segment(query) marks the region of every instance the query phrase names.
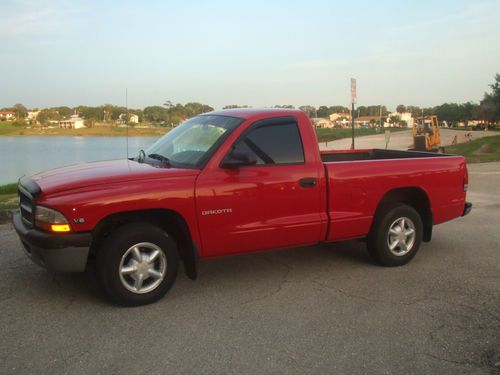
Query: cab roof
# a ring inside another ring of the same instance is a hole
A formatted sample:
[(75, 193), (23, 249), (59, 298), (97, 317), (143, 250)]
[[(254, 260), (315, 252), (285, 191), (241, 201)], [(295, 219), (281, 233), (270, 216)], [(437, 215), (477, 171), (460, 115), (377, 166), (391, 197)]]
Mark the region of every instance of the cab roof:
[(212, 115), (229, 116), (238, 118), (247, 119), (258, 117), (271, 117), (288, 116), (303, 114), (303, 112), (297, 109), (270, 108), (237, 108), (231, 109), (217, 111), (213, 111), (208, 113), (204, 113), (204, 115)]

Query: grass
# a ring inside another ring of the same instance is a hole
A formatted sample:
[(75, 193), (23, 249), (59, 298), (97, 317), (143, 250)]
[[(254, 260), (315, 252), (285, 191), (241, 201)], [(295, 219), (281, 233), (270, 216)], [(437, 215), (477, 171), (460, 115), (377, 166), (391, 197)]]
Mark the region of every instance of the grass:
[[(316, 132), (317, 136), (319, 142), (324, 142), (336, 140), (346, 138), (350, 138), (352, 135), (352, 128), (343, 128), (339, 129), (335, 128), (316, 128)], [(384, 128), (378, 133), (375, 128), (355, 128), (355, 137), (358, 137), (383, 133), (386, 130), (390, 130), (391, 132), (395, 132), (405, 130), (409, 130), (404, 128)]]
[(17, 197), (17, 183), (10, 183), (12, 184), (0, 185), (0, 209), (10, 209), (17, 208), (18, 204)]
[(25, 129), (24, 128), (14, 124), (13, 122), (5, 121), (0, 121), (0, 136), (5, 135), (9, 135), (16, 132), (22, 131)]
[(17, 193), (17, 183), (9, 183), (11, 184), (1, 185), (0, 188), (0, 195), (10, 194), (14, 194)]
[(18, 207), (18, 203), (17, 194), (0, 194), (0, 210), (5, 209), (13, 209)]
[(491, 136), (478, 139), (473, 141), (450, 146), (446, 146), (446, 153), (461, 155), (465, 157), (468, 163), (472, 163), (496, 161), (500, 161), (500, 135), (496, 136)]

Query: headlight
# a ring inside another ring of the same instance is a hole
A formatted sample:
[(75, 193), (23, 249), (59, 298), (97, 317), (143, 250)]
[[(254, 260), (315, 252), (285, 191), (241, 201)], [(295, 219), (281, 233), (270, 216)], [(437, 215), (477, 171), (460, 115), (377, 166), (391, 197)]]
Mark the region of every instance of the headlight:
[(40, 228), (48, 231), (57, 232), (69, 232), (71, 229), (67, 220), (63, 214), (55, 210), (42, 206), (35, 206), (35, 225)]

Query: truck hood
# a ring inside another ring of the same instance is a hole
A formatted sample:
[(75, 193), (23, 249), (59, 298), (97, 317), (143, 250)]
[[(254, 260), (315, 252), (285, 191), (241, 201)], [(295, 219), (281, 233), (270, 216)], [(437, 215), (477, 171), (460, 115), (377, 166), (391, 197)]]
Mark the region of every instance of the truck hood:
[(165, 168), (156, 167), (145, 163), (140, 163), (125, 159), (80, 164), (64, 167), (51, 170), (33, 175), (31, 179), (35, 180), (40, 187), (43, 194), (48, 194), (82, 188), (101, 184), (124, 183), (128, 181), (187, 176), (199, 174), (199, 170), (191, 169)]

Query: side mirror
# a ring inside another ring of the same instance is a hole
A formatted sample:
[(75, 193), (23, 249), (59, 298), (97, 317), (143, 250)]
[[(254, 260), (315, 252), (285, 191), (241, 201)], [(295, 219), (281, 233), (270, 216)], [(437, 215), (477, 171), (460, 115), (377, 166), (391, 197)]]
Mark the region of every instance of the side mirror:
[(237, 151), (233, 149), (224, 159), (220, 167), (227, 168), (237, 168), (243, 166), (247, 166), (256, 165), (257, 161), (256, 157), (252, 153), (245, 151)]

